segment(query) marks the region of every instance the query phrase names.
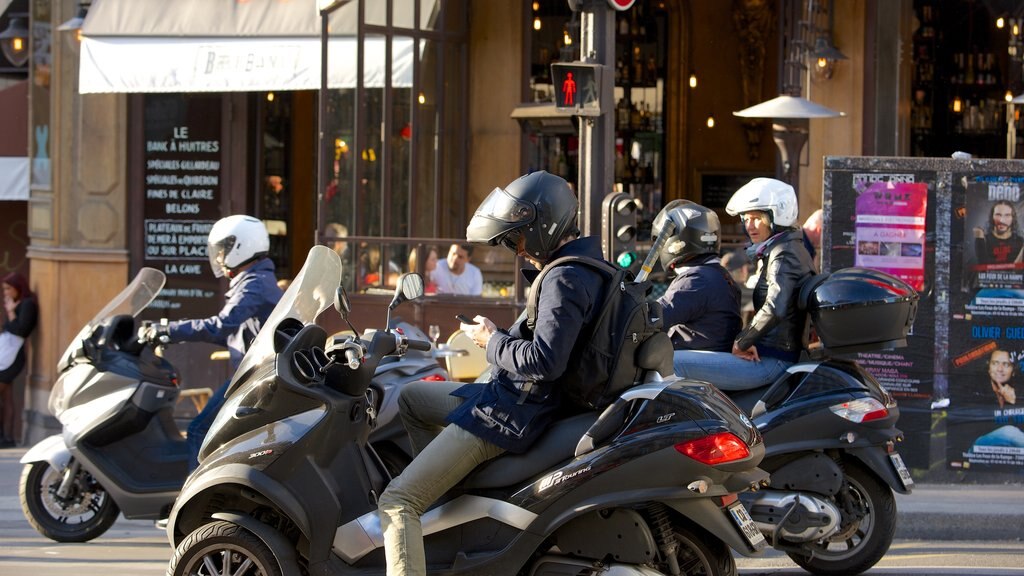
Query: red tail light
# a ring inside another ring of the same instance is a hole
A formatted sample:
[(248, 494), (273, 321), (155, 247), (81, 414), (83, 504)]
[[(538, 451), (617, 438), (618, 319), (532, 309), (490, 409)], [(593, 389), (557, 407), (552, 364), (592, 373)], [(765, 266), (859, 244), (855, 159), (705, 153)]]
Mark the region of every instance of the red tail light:
[(750, 454), (748, 446), (734, 434), (728, 432), (724, 432), (674, 445), (675, 449), (682, 454), (708, 465), (719, 464), (747, 458)]
[(838, 416), (856, 423), (862, 423), (886, 418), (889, 414), (888, 409), (880, 402), (873, 398), (864, 398), (831, 406), (830, 410)]
[(422, 381), (446, 381), (445, 377), (439, 374), (432, 374), (423, 378), (422, 377)]

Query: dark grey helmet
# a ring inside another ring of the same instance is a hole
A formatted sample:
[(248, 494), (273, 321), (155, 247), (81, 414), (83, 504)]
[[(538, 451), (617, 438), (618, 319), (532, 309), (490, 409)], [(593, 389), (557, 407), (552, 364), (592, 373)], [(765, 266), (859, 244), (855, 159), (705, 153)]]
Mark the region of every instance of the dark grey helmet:
[(543, 171), (522, 176), (503, 188), (495, 188), (477, 209), (467, 228), (467, 238), (468, 242), (492, 245), (500, 244), (516, 253), (519, 236), (524, 237), (526, 253), (537, 260), (546, 261), (567, 234), (579, 234), (576, 224), (578, 205), (576, 197), (569, 185), (564, 179)]
[(655, 237), (667, 234), (666, 241), (660, 253), (660, 260), (664, 269), (668, 271), (687, 262), (697, 256), (708, 254), (718, 254), (720, 249), (720, 222), (716, 213), (712, 210), (688, 200), (674, 200), (665, 206), (655, 218), (652, 228)]

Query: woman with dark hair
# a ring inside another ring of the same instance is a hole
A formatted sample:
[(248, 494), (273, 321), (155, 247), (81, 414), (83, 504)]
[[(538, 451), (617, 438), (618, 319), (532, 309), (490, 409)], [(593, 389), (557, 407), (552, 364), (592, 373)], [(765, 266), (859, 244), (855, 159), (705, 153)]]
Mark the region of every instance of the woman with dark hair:
[(0, 447), (15, 447), (14, 432), (14, 405), (13, 382), (25, 367), (24, 340), (31, 334), (37, 324), (38, 310), (34, 295), (29, 288), (27, 280), (20, 274), (13, 272), (2, 279), (3, 301), (3, 321), (0, 336), (0, 404)]

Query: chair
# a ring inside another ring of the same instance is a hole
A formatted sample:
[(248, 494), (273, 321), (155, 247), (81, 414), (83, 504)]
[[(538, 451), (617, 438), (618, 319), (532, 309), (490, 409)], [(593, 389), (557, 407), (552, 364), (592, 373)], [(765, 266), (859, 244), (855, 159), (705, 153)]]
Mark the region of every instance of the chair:
[[(448, 351), (455, 353), (445, 355), (446, 368), (452, 381), (462, 381), (473, 382), (487, 369), (486, 350), (477, 346), (473, 340), (463, 330), (456, 330), (449, 338), (447, 342)], [(457, 353), (464, 350), (465, 354)]]

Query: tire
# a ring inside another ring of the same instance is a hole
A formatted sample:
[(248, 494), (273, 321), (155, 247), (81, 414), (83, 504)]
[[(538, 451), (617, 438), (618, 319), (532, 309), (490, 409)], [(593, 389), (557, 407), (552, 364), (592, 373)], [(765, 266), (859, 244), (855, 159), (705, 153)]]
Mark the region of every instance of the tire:
[(216, 521), (202, 526), (194, 531), (177, 546), (166, 573), (167, 576), (218, 576), (222, 574), (234, 576), (283, 576), (279, 563), (271, 550), (262, 540), (246, 529), (234, 523), (223, 521)]
[(29, 463), (23, 469), (19, 485), (19, 496), (23, 512), (31, 525), (42, 535), (58, 542), (87, 542), (105, 533), (119, 516), (119, 509), (107, 491), (83, 468), (79, 467), (68, 497), (63, 499), (57, 496), (56, 492), (62, 481), (64, 472), (54, 469), (46, 461)]
[[(688, 527), (677, 523), (674, 528), (675, 537), (678, 544), (677, 557), (681, 575), (690, 576), (736, 576), (738, 572), (734, 558), (728, 546), (722, 541), (702, 531), (695, 531)], [(667, 566), (658, 567), (665, 575), (670, 573)]]
[[(845, 472), (843, 491), (854, 505), (866, 509), (866, 515), (862, 518), (844, 522), (837, 533), (825, 539), (804, 545), (808, 551), (807, 555), (787, 553), (792, 560), (807, 571), (815, 574), (831, 576), (859, 574), (868, 570), (882, 558), (890, 547), (894, 534), (897, 514), (894, 496), (890, 487), (875, 475), (858, 464), (847, 461), (844, 466)], [(843, 511), (842, 501), (836, 502)]]

